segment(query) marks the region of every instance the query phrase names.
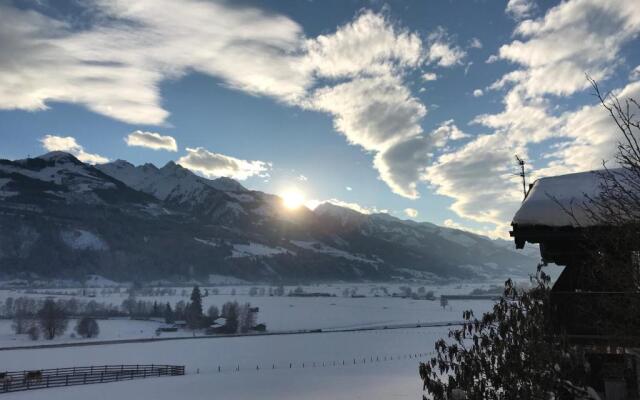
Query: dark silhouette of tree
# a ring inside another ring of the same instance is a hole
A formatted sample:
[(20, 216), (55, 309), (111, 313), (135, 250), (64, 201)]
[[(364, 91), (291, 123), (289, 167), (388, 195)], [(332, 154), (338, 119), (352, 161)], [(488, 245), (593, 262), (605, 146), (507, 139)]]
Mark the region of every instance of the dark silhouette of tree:
[(167, 302), (164, 311), (164, 317), (165, 323), (170, 324), (175, 322), (175, 318), (174, 313), (171, 307), (170, 303)]
[(435, 343), (436, 356), (427, 362), (420, 364), (419, 371), (425, 389), (434, 400), (443, 400), (457, 395), (467, 399), (545, 399), (549, 398), (570, 399), (590, 398), (590, 392), (587, 386), (587, 368), (583, 353), (554, 333), (549, 314), (550, 279), (539, 267), (537, 276), (531, 279), (535, 286), (528, 290), (518, 290), (509, 279), (505, 284), (504, 294), (494, 306), (493, 310), (476, 319), (471, 311), (463, 312), (464, 322), (463, 327), (449, 331), (449, 339), (440, 339)]
[(43, 304), (42, 308), (37, 312), (38, 323), (45, 339), (51, 340), (57, 336), (63, 334), (67, 327), (68, 323), (68, 318), (65, 310), (52, 299), (46, 299)]
[(200, 290), (198, 286), (195, 286), (192, 291), (191, 296), (191, 301), (187, 307), (186, 319), (188, 326), (192, 329), (199, 329), (202, 325), (203, 314), (202, 303), (202, 298)]
[(208, 309), (207, 311), (207, 315), (212, 322), (220, 316), (219, 308), (214, 305), (211, 305)]
[(99, 326), (97, 322), (94, 318), (88, 317), (82, 317), (77, 323), (75, 330), (81, 336), (85, 338), (90, 338), (97, 337), (100, 333)]
[(252, 311), (251, 303), (246, 303), (240, 307), (239, 312), (238, 331), (241, 333), (245, 333), (252, 329), (256, 324), (256, 313)]
[(223, 305), (221, 313), (224, 318), (226, 319), (226, 323), (224, 329), (224, 333), (237, 333), (239, 326), (240, 308), (238, 303), (234, 301), (235, 302), (228, 302)]

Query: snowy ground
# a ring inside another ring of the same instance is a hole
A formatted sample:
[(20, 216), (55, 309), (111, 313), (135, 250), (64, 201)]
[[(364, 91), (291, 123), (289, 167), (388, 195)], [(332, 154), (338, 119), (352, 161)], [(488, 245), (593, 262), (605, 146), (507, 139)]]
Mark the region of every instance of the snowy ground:
[[(447, 335), (448, 327), (436, 327), (349, 332), (332, 332), (243, 337), (206, 338), (187, 340), (0, 351), (0, 371), (112, 364), (177, 364), (187, 366), (187, 376), (159, 378), (74, 387), (39, 390), (1, 395), (5, 399), (133, 399), (148, 398), (156, 400), (193, 399), (320, 399), (418, 399), (421, 395), (421, 387), (417, 372), (418, 360), (408, 355), (432, 352), (435, 340)], [(270, 332), (309, 329), (334, 329), (461, 320), (462, 310), (473, 309), (478, 315), (492, 307), (492, 300), (452, 301), (443, 309), (438, 301), (413, 300), (394, 297), (374, 297), (376, 287), (386, 286), (390, 293), (399, 291), (399, 284), (380, 285), (366, 284), (335, 284), (303, 287), (305, 292), (329, 292), (338, 296), (312, 298), (290, 297), (248, 296), (251, 286), (222, 286), (214, 288), (220, 293), (203, 298), (205, 309), (213, 303), (219, 307), (226, 301), (250, 302), (260, 308), (259, 321), (266, 323)], [(161, 322), (113, 319), (99, 321), (101, 330), (98, 340), (146, 338), (155, 336), (155, 329)], [(42, 297), (76, 297), (81, 301), (95, 300), (102, 303), (121, 304), (128, 294), (96, 290), (95, 297), (83, 297), (79, 289), (57, 289), (50, 291), (0, 290), (0, 302), (9, 297), (29, 296)], [(44, 340), (32, 343), (24, 335), (17, 338), (11, 333), (9, 320), (0, 321), (0, 347), (52, 343)], [(487, 289), (491, 284), (424, 287), (439, 294), (467, 294), (475, 288)], [(137, 297), (161, 303), (188, 301), (190, 288), (179, 288), (175, 296)], [(67, 333), (53, 342), (79, 342), (87, 340), (69, 337), (75, 323), (71, 322)], [(342, 297), (343, 289), (356, 289), (364, 298)], [(191, 335), (189, 331), (161, 335)], [(286, 293), (296, 287), (285, 287)]]
[[(370, 289), (381, 285), (362, 284), (358, 285), (337, 284), (304, 287), (305, 292), (330, 292), (338, 297), (318, 297), (310, 298), (292, 297), (248, 296), (250, 286), (218, 287), (219, 294), (203, 297), (204, 310), (210, 305), (216, 305), (220, 308), (227, 301), (249, 302), (260, 309), (258, 321), (266, 324), (269, 331), (283, 331), (317, 329), (336, 329), (449, 321), (459, 321), (464, 310), (472, 309), (479, 315), (492, 307), (492, 301), (486, 300), (450, 301), (446, 308), (441, 308), (440, 301), (416, 300), (393, 297), (372, 297)], [(152, 321), (134, 321), (122, 319), (99, 320), (100, 334), (96, 340), (131, 339), (156, 337), (155, 330), (162, 322)], [(34, 344), (77, 342), (87, 340), (71, 337), (76, 321), (71, 321), (66, 334), (51, 341), (40, 340), (36, 342), (30, 341), (26, 335), (15, 336), (11, 330), (11, 320), (0, 320), (0, 347), (19, 346)], [(69, 298), (71, 294), (82, 293), (79, 289), (61, 290), (57, 289), (52, 291), (40, 290), (36, 293), (21, 291), (0, 290), (0, 303), (7, 297), (31, 296), (43, 298), (55, 293), (52, 297)], [(475, 288), (487, 288), (489, 284), (477, 285), (468, 284), (443, 287), (426, 287), (426, 290), (432, 290), (437, 294), (467, 294)], [(127, 293), (102, 293), (98, 289), (94, 298), (75, 296), (81, 301), (94, 301), (119, 305), (127, 298)], [(190, 289), (179, 288), (176, 296), (137, 297), (142, 300), (156, 301), (162, 304), (189, 300)], [(345, 288), (356, 289), (358, 293), (371, 297), (357, 298), (343, 297), (342, 292)], [(182, 331), (174, 333), (162, 333), (161, 337), (178, 336), (191, 336), (193, 332)], [(398, 291), (397, 285), (387, 285), (389, 292)], [(287, 292), (296, 287), (286, 287)]]
[(417, 329), (387, 330), (343, 333), (328, 333), (211, 339), (44, 349), (4, 351), (0, 355), (0, 370), (18, 370), (82, 365), (159, 363), (187, 365), (187, 376), (160, 378), (94, 385), (39, 390), (2, 395), (4, 399), (114, 399), (206, 399), (217, 398), (229, 400), (254, 398), (279, 400), (286, 399), (418, 399), (421, 395), (421, 387), (417, 372), (418, 359), (405, 357), (410, 354), (430, 352), (436, 339), (446, 335), (447, 328), (421, 328)]

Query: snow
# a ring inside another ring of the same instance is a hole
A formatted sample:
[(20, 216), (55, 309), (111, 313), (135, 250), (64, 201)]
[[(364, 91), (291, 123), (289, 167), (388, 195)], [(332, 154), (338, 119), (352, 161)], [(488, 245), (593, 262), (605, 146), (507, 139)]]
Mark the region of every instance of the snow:
[(66, 245), (75, 250), (108, 250), (108, 245), (101, 238), (92, 232), (80, 229), (77, 229), (72, 231), (65, 231), (61, 232), (62, 239)]
[(417, 373), (418, 360), (407, 355), (431, 352), (435, 340), (446, 336), (447, 328), (425, 328), (419, 329), (339, 333), (330, 333), (189, 340), (32, 350), (4, 351), (0, 360), (0, 370), (15, 370), (63, 367), (79, 365), (130, 364), (177, 364), (186, 366), (186, 376), (144, 379), (106, 384), (47, 389), (3, 394), (3, 398), (14, 400), (20, 399), (75, 400), (90, 398), (95, 400), (147, 398), (161, 400), (187, 399), (191, 400), (217, 398), (228, 400), (258, 398), (267, 400), (306, 399), (372, 399), (370, 400), (420, 398), (422, 386)]
[[(258, 321), (266, 324), (269, 331), (285, 331), (305, 329), (335, 329), (460, 320), (463, 310), (473, 309), (477, 315), (490, 309), (494, 303), (489, 300), (476, 300), (450, 301), (448, 306), (443, 309), (438, 301), (418, 300), (396, 297), (374, 297), (384, 287), (390, 293), (398, 293), (402, 284), (334, 284), (302, 286), (305, 293), (319, 292), (332, 294), (337, 297), (299, 297), (258, 295), (249, 296), (250, 287), (263, 288), (267, 294), (269, 286), (252, 286), (236, 284), (231, 286), (218, 287), (202, 286), (200, 290), (204, 293), (206, 288), (209, 295), (203, 297), (203, 310), (214, 304), (220, 309), (225, 302), (236, 301), (242, 304), (249, 302), (255, 307), (259, 307)], [(43, 299), (48, 297), (68, 299), (72, 296), (80, 301), (93, 301), (120, 306), (128, 296), (125, 290), (115, 293), (105, 293), (101, 290), (94, 290), (95, 297), (81, 297), (82, 289), (53, 289), (51, 290), (0, 290), (0, 305), (8, 297), (28, 296)], [(436, 296), (443, 294), (468, 294), (475, 288), (486, 289), (502, 281), (483, 284), (468, 284), (439, 286), (424, 285), (426, 291), (433, 291)], [(173, 306), (179, 301), (188, 301), (192, 288), (177, 288), (177, 295), (157, 296), (137, 296), (137, 300), (156, 301), (161, 304), (169, 303)], [(346, 289), (368, 297), (358, 298), (344, 297), (342, 292)], [(216, 281), (232, 284), (232, 277), (213, 276)], [(284, 286), (285, 293), (295, 290), (297, 286)], [(423, 285), (412, 285), (413, 292)], [(148, 330), (149, 337), (155, 337), (155, 332)], [(106, 333), (101, 333), (102, 340), (109, 338)], [(214, 295), (214, 289), (219, 291)]]
[[(127, 318), (119, 319), (103, 319), (97, 320), (100, 331), (99, 337), (88, 339), (82, 338), (76, 335), (74, 331), (77, 321), (74, 319), (70, 320), (65, 334), (52, 340), (46, 340), (42, 339), (37, 341), (30, 340), (27, 335), (15, 335), (11, 327), (12, 320), (0, 320), (0, 347), (9, 347), (51, 344), (74, 343), (85, 343), (94, 341), (128, 339), (139, 339), (156, 337), (155, 330), (163, 323), (156, 321), (151, 321), (131, 320)], [(181, 331), (183, 332), (164, 332), (161, 337), (178, 336), (191, 336), (190, 332)]]
[(152, 195), (161, 200), (175, 200), (181, 202), (200, 203), (212, 189), (225, 191), (230, 190), (240, 191), (245, 190), (240, 184), (229, 178), (220, 178), (213, 181), (196, 175), (189, 170), (171, 161), (159, 169), (152, 164), (145, 164), (137, 167), (123, 160), (118, 160), (112, 163), (103, 164), (96, 168), (133, 188)]
[(287, 254), (292, 252), (284, 248), (280, 247), (270, 247), (259, 243), (251, 242), (248, 244), (235, 244), (234, 243), (231, 258), (256, 257), (268, 257), (280, 254)]
[(85, 283), (86, 286), (92, 288), (116, 287), (121, 286), (121, 284), (106, 278), (99, 275), (92, 274), (87, 276)]
[(249, 284), (249, 282), (232, 276), (228, 276), (216, 274), (209, 274), (208, 279), (208, 284), (223, 285), (238, 285)]
[[(63, 152), (51, 152), (37, 158), (52, 162), (54, 163), (38, 170), (34, 169), (28, 169), (21, 166), (9, 165), (0, 165), (0, 170), (8, 174), (17, 173), (28, 177), (46, 182), (51, 182), (60, 185), (69, 185), (72, 192), (84, 192), (96, 188), (115, 188), (114, 184), (99, 177), (89, 167), (74, 160), (73, 156)], [(25, 160), (19, 160), (14, 163), (21, 165), (25, 163)]]
[(0, 198), (12, 197), (13, 196), (18, 195), (18, 192), (16, 192), (8, 190), (3, 190), (3, 187), (8, 184), (11, 180), (12, 179), (4, 178), (0, 178)]
[[(513, 218), (513, 223), (520, 226), (533, 225), (538, 225), (559, 227), (564, 226), (589, 226), (595, 223), (588, 215), (585, 209), (584, 204), (586, 197), (597, 198), (601, 192), (600, 186), (601, 178), (597, 171), (584, 172), (537, 179), (523, 203)], [(624, 170), (614, 169), (609, 171), (615, 174), (621, 174)], [(569, 214), (567, 210), (573, 210), (575, 219)]]
[(227, 195), (239, 201), (239, 202), (248, 203), (255, 202), (256, 200), (251, 194), (245, 193), (235, 193), (229, 192), (231, 193), (227, 193)]
[(448, 240), (458, 244), (465, 247), (471, 247), (477, 245), (477, 241), (468, 234), (455, 230), (451, 229), (442, 229), (438, 232), (440, 236)]
[(353, 223), (361, 222), (366, 219), (366, 215), (352, 209), (345, 207), (338, 206), (328, 202), (326, 202), (321, 204), (314, 209), (314, 213), (319, 216), (328, 217), (334, 218), (340, 221), (341, 225), (344, 226), (348, 224)]
[[(394, 297), (373, 297), (386, 292), (398, 292), (400, 284), (341, 284), (305, 285), (304, 292), (326, 292), (339, 296), (311, 298), (295, 297), (248, 296), (251, 286), (202, 287), (211, 294), (202, 298), (205, 310), (213, 303), (219, 307), (226, 301), (251, 302), (252, 306), (259, 307), (258, 322), (265, 322), (269, 332), (322, 329), (321, 333), (292, 334), (264, 336), (202, 338), (151, 342), (0, 351), (0, 370), (25, 370), (86, 365), (125, 364), (174, 364), (186, 366), (187, 375), (183, 377), (150, 378), (132, 381), (2, 394), (4, 400), (81, 400), (88, 397), (96, 400), (152, 398), (158, 400), (221, 398), (227, 400), (259, 398), (267, 400), (306, 399), (367, 399), (376, 400), (420, 398), (421, 384), (417, 372), (418, 360), (408, 354), (431, 353), (436, 339), (447, 337), (448, 327), (400, 329), (382, 329), (387, 326), (427, 322), (460, 320), (463, 310), (473, 309), (477, 316), (492, 306), (493, 302), (486, 300), (451, 301), (444, 310), (438, 301), (413, 300)], [(72, 338), (69, 331), (62, 337), (54, 339), (54, 343), (86, 343), (95, 340), (151, 338), (163, 321), (139, 321), (123, 319), (98, 320), (101, 332), (97, 339)], [(24, 334), (17, 338), (10, 331), (11, 321), (3, 320), (0, 324), (0, 347), (51, 343), (47, 341), (30, 342)], [(34, 291), (0, 290), (0, 302), (10, 296), (55, 297), (69, 297), (76, 290)], [(488, 284), (461, 284), (456, 285), (424, 287), (439, 294), (465, 294), (476, 288), (486, 288)], [(177, 288), (185, 295), (159, 296), (138, 296), (139, 300), (175, 303), (189, 298), (190, 288)], [(91, 300), (119, 305), (128, 294), (99, 290)], [(175, 332), (163, 332), (160, 338), (193, 335), (188, 329)], [(378, 327), (377, 331), (327, 332), (336, 329)], [(361, 298), (341, 297), (345, 288), (370, 297)], [(286, 286), (285, 293), (294, 290), (294, 286)], [(215, 288), (220, 294), (212, 294)]]
[(292, 240), (291, 243), (298, 247), (308, 250), (328, 255), (334, 257), (339, 257), (344, 258), (350, 260), (363, 262), (370, 263), (377, 263), (382, 261), (378, 259), (370, 259), (363, 255), (358, 255), (347, 252), (324, 244), (320, 242), (314, 241), (310, 241)]

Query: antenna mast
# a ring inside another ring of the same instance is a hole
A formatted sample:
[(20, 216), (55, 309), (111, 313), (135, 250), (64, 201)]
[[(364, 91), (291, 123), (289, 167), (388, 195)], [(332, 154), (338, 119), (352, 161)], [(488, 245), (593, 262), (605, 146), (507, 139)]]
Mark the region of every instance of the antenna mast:
[(515, 157), (517, 163), (520, 168), (520, 173), (515, 175), (522, 177), (522, 180), (523, 194), (526, 199), (527, 192), (526, 189), (526, 184), (525, 165), (525, 161), (523, 160), (516, 154)]

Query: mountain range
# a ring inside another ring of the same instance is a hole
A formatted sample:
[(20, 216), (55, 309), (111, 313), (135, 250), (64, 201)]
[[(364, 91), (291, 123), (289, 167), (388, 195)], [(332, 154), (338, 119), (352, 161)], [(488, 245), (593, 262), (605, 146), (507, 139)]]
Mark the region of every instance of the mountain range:
[(0, 278), (60, 278), (79, 279), (94, 274), (118, 281), (206, 281), (213, 276), (225, 276), (261, 282), (376, 281), (399, 279), (413, 279), (433, 281), (476, 280), (525, 275), (535, 270), (536, 258), (513, 250), (504, 243), (468, 232), (410, 220), (402, 220), (386, 214), (365, 214), (329, 203), (322, 204), (312, 211), (304, 206), (294, 211), (286, 209), (278, 196), (248, 189), (230, 178), (206, 179), (173, 162), (159, 168), (151, 164), (136, 166), (123, 160), (92, 166), (65, 152), (51, 152), (38, 157), (19, 160), (0, 160)]

